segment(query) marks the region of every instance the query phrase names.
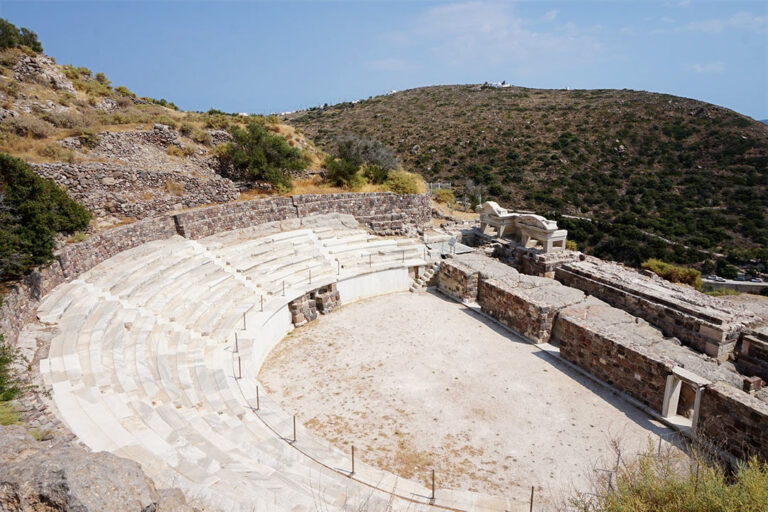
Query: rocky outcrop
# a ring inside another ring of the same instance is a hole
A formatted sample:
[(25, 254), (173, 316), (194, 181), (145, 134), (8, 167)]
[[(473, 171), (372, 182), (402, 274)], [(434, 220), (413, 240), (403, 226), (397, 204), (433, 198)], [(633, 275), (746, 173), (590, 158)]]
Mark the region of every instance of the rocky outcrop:
[(23, 55), (14, 67), (14, 79), (21, 82), (29, 82), (36, 83), (74, 94), (75, 90), (73, 85), (59, 69), (52, 58), (44, 55), (37, 55), (33, 56)]
[(182, 494), (176, 490), (158, 492), (153, 482), (143, 472), (137, 463), (105, 452), (93, 453), (71, 443), (40, 442), (27, 435), (23, 426), (0, 427), (0, 512), (52, 512), (56, 511), (85, 512), (128, 510), (132, 511), (153, 512), (163, 511), (194, 512), (194, 508), (187, 504)]

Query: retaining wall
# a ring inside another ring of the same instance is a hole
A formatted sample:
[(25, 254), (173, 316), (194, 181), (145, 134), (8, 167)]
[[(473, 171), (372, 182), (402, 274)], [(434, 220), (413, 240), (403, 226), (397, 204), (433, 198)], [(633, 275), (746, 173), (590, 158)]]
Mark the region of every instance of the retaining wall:
[[(643, 283), (634, 283), (627, 279), (614, 279), (600, 275), (579, 264), (570, 264), (557, 268), (555, 274), (557, 279), (567, 286), (575, 287), (612, 305), (650, 322), (694, 348), (711, 356), (723, 360), (733, 351), (739, 336), (738, 324), (723, 320), (721, 312), (705, 313), (681, 301), (673, 300), (671, 291), (668, 298), (651, 295), (643, 290)], [(632, 277), (638, 281), (644, 278), (639, 273)]]
[[(631, 336), (635, 324), (635, 318), (592, 297), (583, 303), (563, 309), (559, 313), (555, 322), (552, 335), (559, 342), (560, 356), (582, 368), (596, 377), (637, 399), (658, 412), (662, 411), (667, 377), (676, 365), (674, 360), (648, 351), (644, 346), (632, 343)], [(621, 324), (626, 324), (626, 329), (621, 328)]]
[(768, 462), (768, 404), (746, 393), (720, 382), (716, 382), (707, 387), (702, 397), (697, 432), (709, 441), (742, 459), (755, 455)]

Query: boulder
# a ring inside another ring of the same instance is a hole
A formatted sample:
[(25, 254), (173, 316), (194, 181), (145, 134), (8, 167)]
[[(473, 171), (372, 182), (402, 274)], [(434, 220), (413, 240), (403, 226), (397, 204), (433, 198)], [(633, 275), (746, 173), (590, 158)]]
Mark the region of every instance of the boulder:
[(73, 85), (57, 66), (52, 58), (44, 55), (37, 55), (33, 56), (23, 55), (14, 67), (14, 79), (21, 82), (31, 82), (49, 86), (57, 90), (69, 92), (74, 94), (75, 90)]

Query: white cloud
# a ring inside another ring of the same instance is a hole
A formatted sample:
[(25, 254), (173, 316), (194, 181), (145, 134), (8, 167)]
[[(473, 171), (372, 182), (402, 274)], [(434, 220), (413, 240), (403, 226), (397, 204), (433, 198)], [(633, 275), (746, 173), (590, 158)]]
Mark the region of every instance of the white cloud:
[(726, 18), (719, 18), (690, 22), (681, 29), (685, 30), (715, 34), (721, 33), (727, 30), (734, 30), (768, 32), (768, 17), (755, 15), (744, 11), (740, 11)]
[(550, 10), (543, 15), (541, 19), (547, 22), (553, 22), (559, 13), (559, 11), (557, 10)]
[(427, 43), (434, 54), (445, 60), (448, 64), (459, 65), (466, 63), (553, 65), (572, 64), (575, 58), (590, 58), (601, 51), (600, 42), (586, 30), (582, 30), (570, 22), (549, 31), (536, 31), (529, 28), (528, 22), (517, 15), (509, 4), (480, 1), (470, 1), (439, 6), (428, 9), (420, 18), (417, 26), (413, 31), (413, 37)]
[(726, 69), (723, 63), (719, 61), (715, 62), (700, 64), (699, 63), (688, 65), (687, 69), (694, 71), (698, 73), (721, 73)]
[(691, 0), (681, 0), (677, 5), (681, 7), (687, 7), (691, 5)]

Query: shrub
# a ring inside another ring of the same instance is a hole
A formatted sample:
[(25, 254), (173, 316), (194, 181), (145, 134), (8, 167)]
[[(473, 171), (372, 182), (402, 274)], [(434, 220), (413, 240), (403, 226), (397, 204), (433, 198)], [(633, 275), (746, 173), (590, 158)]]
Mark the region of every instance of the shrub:
[(18, 349), (15, 348), (5, 342), (1, 333), (0, 335), (0, 402), (6, 402), (17, 398), (25, 389), (29, 387), (28, 383), (24, 380), (22, 371), (26, 363)]
[(700, 290), (702, 286), (701, 274), (698, 270), (691, 268), (687, 268), (670, 264), (654, 258), (651, 258), (642, 263), (641, 268), (650, 270), (659, 276), (671, 282), (688, 284), (698, 290)]
[(575, 251), (579, 251), (577, 242), (571, 240), (566, 240), (566, 249), (568, 250)]
[(447, 204), (454, 208), (456, 202), (455, 197), (453, 190), (449, 189), (438, 189), (433, 191), (433, 196), (437, 202)]
[(54, 127), (48, 122), (33, 116), (27, 115), (21, 115), (19, 116), (6, 118), (2, 123), (2, 129), (20, 136), (26, 136), (36, 138), (46, 138), (54, 133)]
[(72, 129), (76, 128), (83, 129), (91, 126), (94, 122), (93, 118), (79, 113), (67, 111), (56, 111), (52, 112), (46, 112), (41, 117), (46, 121), (59, 128), (68, 128)]
[(418, 175), (400, 170), (398, 170), (389, 172), (389, 176), (385, 184), (386, 188), (391, 191), (398, 194), (415, 194), (423, 192), (425, 186), (423, 181)]
[(196, 151), (194, 147), (188, 146), (183, 146), (169, 145), (167, 149), (167, 153), (172, 156), (181, 157), (188, 157), (194, 155)]
[(101, 141), (101, 137), (95, 132), (91, 130), (81, 130), (76, 136), (82, 145), (87, 148), (92, 149), (96, 147), (99, 143)]
[(305, 169), (308, 164), (298, 149), (290, 147), (282, 137), (268, 133), (262, 124), (250, 122), (245, 129), (234, 125), (229, 129), (233, 140), (218, 146), (216, 153), (221, 166), (225, 168), (231, 168), (255, 180), (266, 180), (281, 189), (288, 190), (291, 186), (291, 180), (286, 171)]
[(26, 28), (18, 28), (7, 20), (0, 18), (0, 49), (12, 48), (21, 46), (25, 46), (37, 53), (41, 53), (43, 49), (36, 33)]
[(76, 159), (74, 152), (55, 143), (50, 143), (38, 148), (37, 153), (41, 156), (49, 158), (68, 162), (69, 163), (74, 163)]
[(52, 181), (37, 176), (24, 162), (9, 155), (0, 153), (0, 281), (18, 278), (34, 266), (47, 263), (53, 258), (54, 238), (58, 232), (72, 233), (87, 228), (91, 216), (88, 211), (72, 199)]
[(118, 94), (122, 96), (124, 96), (132, 98), (136, 98), (136, 94), (129, 90), (127, 87), (123, 86), (117, 86), (119, 87), (115, 87), (114, 91)]
[(364, 184), (365, 180), (361, 174), (359, 166), (347, 160), (335, 158), (328, 156), (324, 161), (324, 166), (326, 169), (325, 181), (330, 184), (335, 186), (347, 188), (353, 190), (361, 188)]
[(16, 80), (10, 79), (5, 79), (0, 87), (0, 91), (1, 91), (11, 98), (15, 98), (19, 96), (20, 90), (20, 84)]
[(570, 503), (574, 510), (585, 512), (711, 512), (718, 511), (765, 512), (768, 501), (768, 464), (754, 458), (738, 465), (734, 475), (730, 477), (719, 467), (707, 464), (698, 458), (688, 461), (678, 461), (666, 454), (657, 455), (651, 447), (636, 460), (619, 464), (612, 475), (608, 475), (599, 479), (594, 493), (579, 493)]
[[(359, 166), (367, 164), (376, 166), (383, 171), (387, 171), (398, 168), (400, 164), (394, 151), (378, 141), (362, 137), (351, 135), (347, 135), (338, 138), (336, 142), (336, 152), (334, 156), (348, 161)], [(386, 177), (379, 182), (384, 182)]]

